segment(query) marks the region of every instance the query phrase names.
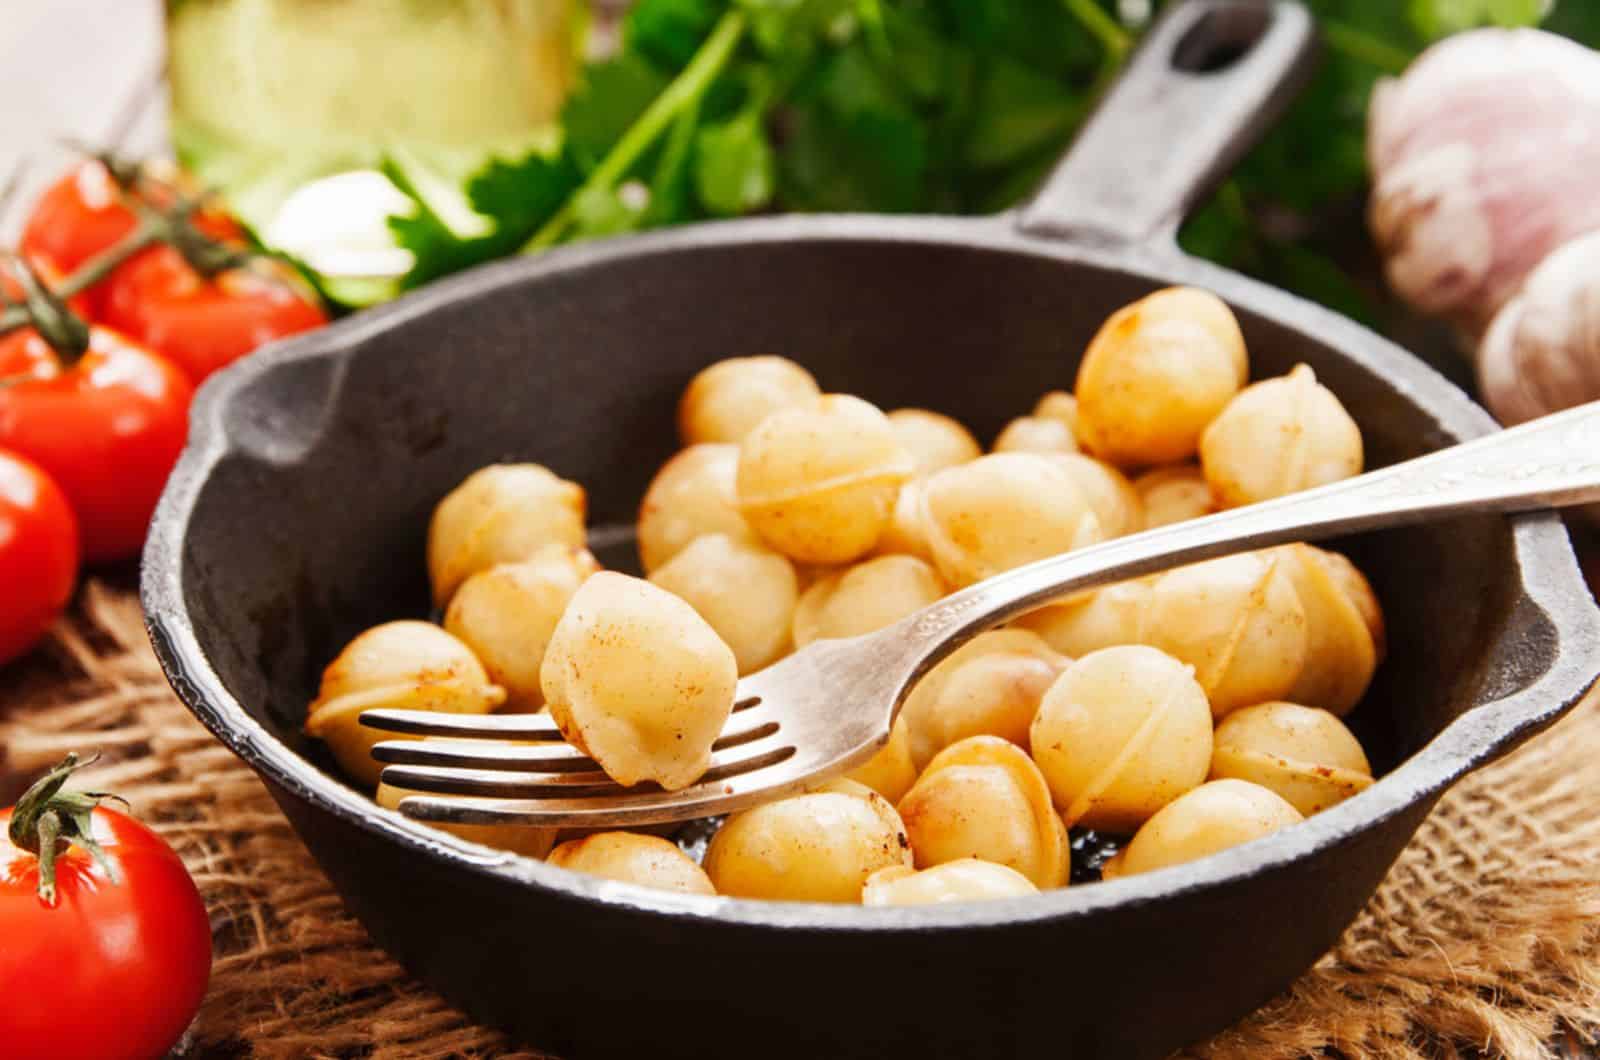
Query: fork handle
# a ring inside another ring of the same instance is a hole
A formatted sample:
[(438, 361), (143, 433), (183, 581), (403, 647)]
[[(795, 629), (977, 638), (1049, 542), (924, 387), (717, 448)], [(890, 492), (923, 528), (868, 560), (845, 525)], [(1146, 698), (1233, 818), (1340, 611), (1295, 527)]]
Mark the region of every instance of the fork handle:
[(1569, 506), (1600, 500), (1600, 402), (1594, 402), (1395, 465), (1301, 493), (1127, 536), (1032, 563), (962, 589), (909, 619), (914, 672), (920, 674), (976, 634), (1077, 591), (1210, 558), (1297, 541), (1313, 540), (1472, 512), (1514, 512)]

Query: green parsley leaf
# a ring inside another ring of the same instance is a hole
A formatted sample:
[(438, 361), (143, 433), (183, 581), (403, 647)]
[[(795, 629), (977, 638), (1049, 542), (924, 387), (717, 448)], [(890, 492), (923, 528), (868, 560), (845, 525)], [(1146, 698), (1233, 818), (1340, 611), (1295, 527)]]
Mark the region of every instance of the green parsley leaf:
[(705, 127), (699, 131), (695, 146), (694, 183), (700, 203), (714, 216), (736, 216), (764, 208), (772, 201), (776, 182), (776, 166), (774, 152), (761, 125), (759, 111), (749, 111), (727, 123)]
[(625, 53), (639, 53), (660, 69), (679, 70), (688, 63), (727, 5), (725, 0), (639, 0), (630, 10), (624, 25), (623, 37)]
[(623, 52), (614, 58), (589, 66), (578, 89), (565, 106), (562, 116), (567, 147), (575, 161), (586, 171), (593, 169), (628, 129), (643, 113), (668, 84), (669, 79), (638, 52)]
[(1537, 25), (1548, 12), (1551, 5), (1549, 0), (1410, 0), (1410, 16), (1418, 32), (1430, 40), (1465, 30), (1483, 26), (1520, 27)]

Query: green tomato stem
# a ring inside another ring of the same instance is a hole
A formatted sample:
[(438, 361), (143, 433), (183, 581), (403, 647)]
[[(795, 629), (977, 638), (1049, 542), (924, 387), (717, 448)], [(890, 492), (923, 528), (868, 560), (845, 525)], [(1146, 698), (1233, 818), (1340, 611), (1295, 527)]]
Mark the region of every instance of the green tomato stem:
[[(122, 263), (161, 239), (161, 226), (151, 222), (141, 222), (133, 231), (113, 245), (88, 259), (53, 291), (56, 298), (66, 301), (104, 280)], [(0, 335), (33, 323), (33, 315), (26, 306), (14, 306), (6, 309), (0, 316)]]
[(57, 859), (75, 844), (87, 851), (101, 866), (113, 883), (120, 882), (118, 869), (92, 835), (92, 815), (105, 793), (62, 790), (68, 779), (86, 763), (80, 763), (76, 754), (69, 753), (62, 762), (27, 790), (15, 806), (8, 830), (8, 839), (17, 848), (34, 854), (39, 860), (38, 898), (52, 907), (57, 901)]
[(559, 242), (576, 215), (576, 204), (587, 195), (608, 190), (623, 178), (636, 162), (671, 125), (683, 110), (698, 103), (730, 60), (746, 29), (747, 19), (743, 12), (731, 11), (723, 16), (689, 64), (632, 125), (585, 181), (567, 200), (560, 209), (522, 248), (523, 253), (537, 252)]
[(1331, 48), (1368, 65), (1391, 74), (1401, 74), (1409, 65), (1413, 57), (1411, 53), (1362, 31), (1331, 19), (1323, 19), (1321, 23), (1322, 34)]
[(1064, 6), (1100, 44), (1105, 54), (1105, 67), (1116, 68), (1132, 46), (1132, 38), (1120, 24), (1093, 0), (1063, 0)]

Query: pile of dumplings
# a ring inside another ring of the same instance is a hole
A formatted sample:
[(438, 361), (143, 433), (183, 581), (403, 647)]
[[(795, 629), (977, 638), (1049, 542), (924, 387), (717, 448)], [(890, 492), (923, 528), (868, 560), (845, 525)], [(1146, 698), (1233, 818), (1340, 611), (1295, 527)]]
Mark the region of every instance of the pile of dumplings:
[[(1001, 431), (987, 455), (964, 425), (933, 410), (881, 410), (857, 396), (824, 393), (803, 367), (774, 355), (724, 360), (697, 374), (681, 398), (677, 423), (685, 447), (659, 470), (642, 500), (636, 530), (643, 578), (602, 569), (586, 548), (584, 489), (537, 465), (496, 465), (476, 471), (437, 504), (426, 557), (441, 624), (395, 621), (360, 634), (327, 669), (305, 726), (387, 808), (409, 793), (380, 783), (359, 713), (378, 706), (458, 712), (548, 711), (563, 736), (618, 782), (680, 790), (700, 778), (733, 706), (737, 680), (814, 641), (877, 631), (975, 581), (1060, 552), (1353, 476), (1364, 468), (1361, 432), (1307, 365), (1251, 385), (1244, 339), (1228, 306), (1206, 291), (1173, 287), (1114, 313), (1086, 348), (1073, 393), (1051, 392)], [(619, 831), (568, 835), (528, 828), (442, 825), (464, 838), (601, 876), (692, 894), (894, 905), (1009, 897), (1066, 886), (1073, 873), (1069, 828), (1122, 838), (1102, 874), (1114, 878), (1186, 862), (1292, 825), (1361, 791), (1374, 781), (1365, 751), (1341, 719), (1360, 702), (1384, 653), (1383, 613), (1366, 578), (1342, 555), (1297, 543), (1192, 565), (1072, 596), (967, 642), (913, 687), (882, 749), (848, 775), (727, 817), (697, 863), (663, 835)]]

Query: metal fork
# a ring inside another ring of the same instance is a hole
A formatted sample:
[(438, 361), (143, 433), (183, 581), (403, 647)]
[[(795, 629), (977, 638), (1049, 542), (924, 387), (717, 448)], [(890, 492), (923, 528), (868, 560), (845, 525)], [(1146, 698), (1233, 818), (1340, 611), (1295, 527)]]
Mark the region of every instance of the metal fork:
[(649, 785), (621, 788), (590, 759), (565, 743), (517, 746), (503, 741), (560, 741), (549, 718), (529, 715), (471, 715), (385, 710), (366, 711), (361, 722), (376, 729), (413, 735), (477, 738), (472, 742), (385, 741), (374, 747), (386, 784), (431, 794), (405, 797), (399, 809), (415, 819), (456, 824), (512, 824), (539, 827), (634, 826), (727, 813), (806, 788), (867, 759), (885, 742), (899, 706), (918, 678), (970, 637), (1075, 591), (1225, 554), (1474, 512), (1512, 512), (1600, 501), (1600, 401), (1318, 489), (1144, 532), (1035, 562), (965, 588), (888, 628), (848, 640), (822, 640), (739, 682), (737, 704), (704, 777), (683, 791), (666, 792)]

